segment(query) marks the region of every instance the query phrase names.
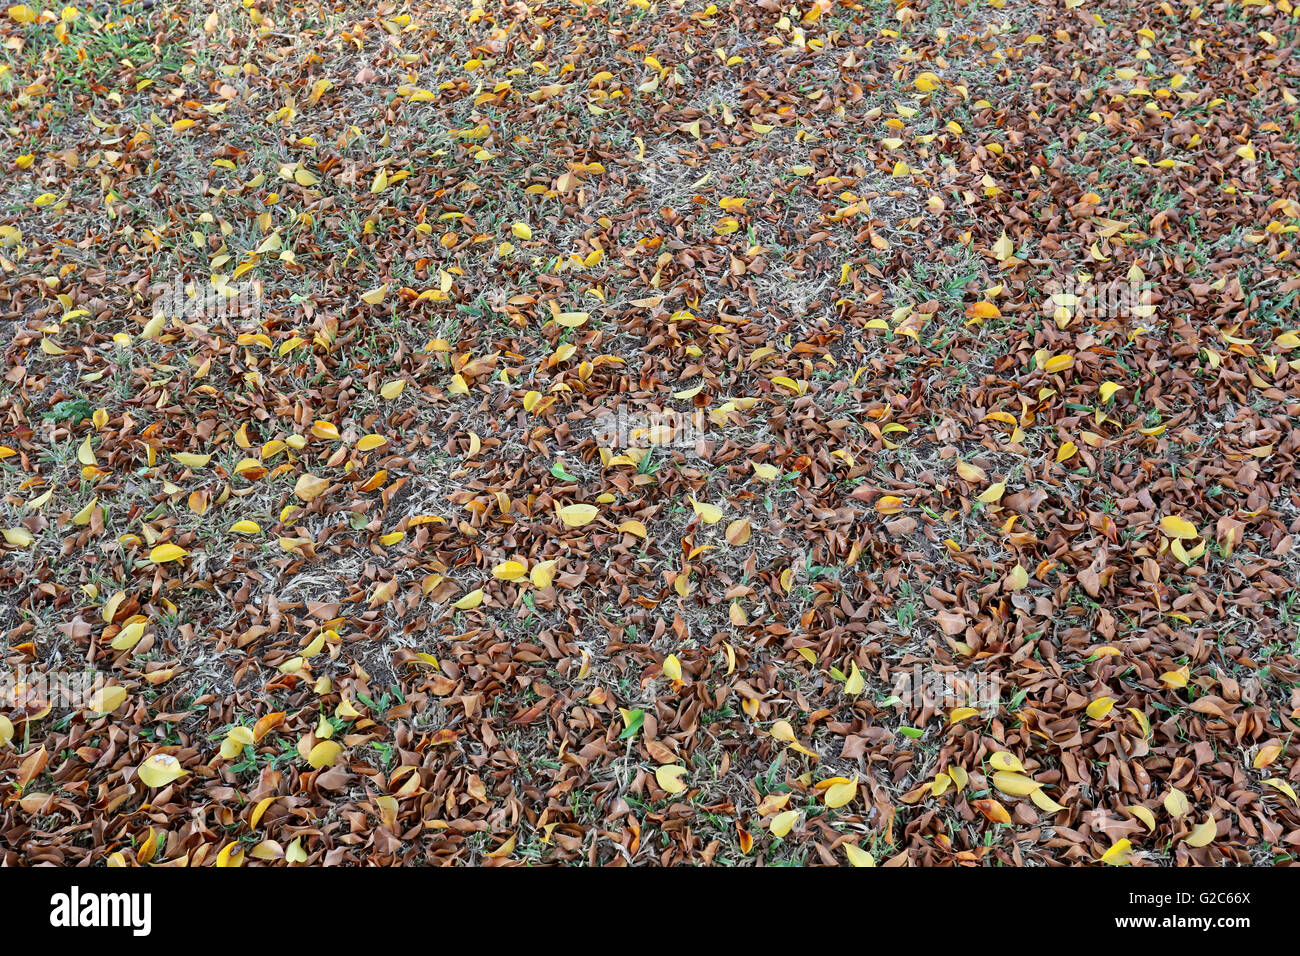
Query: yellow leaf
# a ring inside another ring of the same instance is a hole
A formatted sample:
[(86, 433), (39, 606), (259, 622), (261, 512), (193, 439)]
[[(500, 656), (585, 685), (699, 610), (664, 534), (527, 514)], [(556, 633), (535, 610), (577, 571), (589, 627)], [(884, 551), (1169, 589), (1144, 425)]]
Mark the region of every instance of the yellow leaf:
[(398, 379), (387, 383), (381, 387), (380, 392), (381, 396), (386, 400), (392, 400), (398, 397), (407, 385), (405, 379)]
[(550, 587), (554, 577), (557, 561), (549, 560), (535, 565), (530, 572), (530, 581), (534, 587), (543, 590)]
[(594, 505), (578, 504), (564, 507), (557, 509), (557, 515), (563, 524), (569, 527), (581, 527), (593, 521), (598, 515), (598, 510)]
[(1281, 746), (1274, 744), (1262, 746), (1255, 756), (1252, 762), (1253, 769), (1261, 769), (1270, 765), (1281, 755)]
[(492, 858), (504, 858), (514, 851), (517, 843), (517, 833), (513, 833), (499, 848), (485, 854), (485, 857)]
[(28, 547), (34, 542), (34, 536), (27, 529), (20, 527), (0, 529), (0, 533), (8, 544), (15, 547)]
[(886, 495), (879, 497), (875, 503), (875, 508), (877, 512), (883, 515), (894, 515), (899, 513), (904, 509), (906, 502), (901, 497), (890, 495)]
[(1128, 865), (1130, 861), (1131, 842), (1125, 837), (1117, 842), (1102, 855), (1101, 862), (1111, 865)]
[(855, 662), (851, 662), (849, 675), (845, 682), (845, 693), (850, 696), (856, 696), (862, 693), (865, 688), (865, 681), (863, 676)]
[(1055, 813), (1066, 809), (1065, 807), (1057, 803), (1053, 800), (1040, 788), (1033, 791), (1029, 794), (1031, 799), (1039, 809), (1047, 813)]
[(521, 240), (528, 240), (532, 238), (532, 233), (531, 229), (527, 224), (520, 222), (516, 222), (511, 227), (511, 232), (514, 237)]
[(475, 608), (482, 604), (484, 597), (484, 592), (481, 588), (470, 592), (454, 603), (453, 607), (458, 610), (470, 610)]
[(999, 790), (1010, 795), (1019, 796), (1027, 796), (1042, 785), (1022, 774), (1002, 771), (993, 774), (993, 783)]
[(792, 727), (787, 720), (777, 720), (768, 731), (774, 739), (784, 742), (794, 742), (796, 738)]
[(380, 304), (384, 300), (388, 287), (386, 284), (361, 294), (362, 301), (372, 306)]
[(694, 513), (699, 516), (702, 521), (707, 524), (714, 524), (721, 520), (723, 516), (723, 512), (720, 507), (710, 504), (700, 502), (692, 497), (691, 502)]
[(211, 458), (211, 454), (198, 454), (181, 452), (172, 455), (173, 459), (183, 466), (191, 469), (204, 467), (208, 464)]
[(1113, 397), (1116, 392), (1120, 391), (1123, 387), (1111, 381), (1106, 381), (1101, 384), (1098, 389), (1100, 397), (1103, 403), (1108, 403)]
[(1029, 582), (1029, 576), (1027, 570), (1020, 564), (1016, 564), (1007, 575), (1005, 580), (1007, 588), (1011, 590), (1019, 590), (1025, 588)]
[(138, 776), (146, 785), (152, 788), (160, 788), (169, 784), (187, 773), (181, 766), (178, 760), (170, 754), (156, 754), (144, 761), (137, 769)]
[(1172, 689), (1180, 689), (1186, 687), (1188, 683), (1190, 675), (1189, 667), (1184, 666), (1178, 670), (1164, 673), (1160, 677), (1161, 682)]
[(107, 685), (96, 690), (88, 703), (88, 708), (98, 715), (102, 716), (116, 711), (127, 699), (127, 689), (119, 685)]
[(1011, 258), (1015, 250), (1015, 244), (1003, 231), (991, 249), (997, 261), (1001, 262), (1005, 262)]
[(244, 519), (237, 522), (232, 525), (229, 530), (234, 533), (247, 534), (255, 534), (260, 532), (261, 528), (256, 522)]
[(515, 560), (509, 560), (493, 568), (492, 573), (494, 577), (500, 580), (513, 581), (517, 581), (523, 579), (527, 574), (527, 567), (522, 563)]
[(307, 473), (299, 477), (294, 486), (294, 494), (303, 501), (309, 503), (324, 494), (330, 487), (330, 480)]
[(1170, 537), (1187, 540), (1198, 537), (1198, 532), (1196, 526), (1182, 517), (1169, 515), (1162, 518), (1160, 522), (1161, 529)]
[(988, 763), (995, 771), (1024, 774), (1024, 769), (1019, 759), (1009, 752), (995, 752), (989, 756)]
[(687, 774), (687, 768), (679, 765), (662, 765), (656, 771), (656, 781), (661, 788), (671, 794), (681, 793), (687, 789), (686, 784), (682, 782), (682, 778)]
[(934, 73), (929, 71), (925, 71), (918, 74), (913, 82), (914, 87), (921, 92), (931, 92), (939, 88), (941, 84), (941, 79)]
[(790, 832), (802, 812), (798, 810), (787, 810), (775, 816), (769, 824), (769, 831), (775, 837), (785, 837)]
[(255, 743), (252, 729), (245, 727), (234, 727), (226, 735), (219, 749), (220, 754), (223, 759), (232, 760), (239, 756), (247, 746), (251, 746)]
[(188, 555), (188, 551), (172, 543), (166, 543), (155, 547), (151, 550), (149, 558), (152, 562), (160, 564), (179, 560)]
[(1214, 840), (1217, 834), (1217, 824), (1212, 814), (1207, 820), (1196, 827), (1183, 841), (1186, 845), (1196, 848), (1206, 846)]
[(852, 866), (857, 867), (875, 867), (876, 863), (874, 857), (870, 852), (863, 850), (854, 844), (843, 844), (846, 855)]
[(317, 743), (310, 751), (308, 755), (308, 762), (314, 769), (321, 769), (332, 766), (336, 763), (342, 752), (341, 744), (331, 740), (326, 740)]
[(959, 723), (965, 720), (979, 715), (979, 710), (972, 707), (958, 707), (951, 712), (949, 720), (950, 724), (955, 723)]
[(1105, 717), (1112, 709), (1115, 703), (1115, 699), (1108, 696), (1102, 696), (1090, 702), (1086, 709), (1087, 716), (1095, 720), (1099, 720)]
[(679, 660), (675, 654), (669, 654), (665, 659), (663, 663), (663, 670), (664, 676), (673, 681), (678, 682), (682, 681), (682, 668)]
[(640, 521), (633, 519), (627, 519), (618, 526), (618, 531), (622, 533), (627, 533), (643, 539), (647, 538), (648, 533), (644, 524)]
[(1156, 820), (1154, 815), (1151, 810), (1144, 806), (1140, 805), (1128, 806), (1127, 810), (1140, 820), (1147, 828), (1149, 832), (1154, 832), (1156, 825)]
[(1174, 818), (1180, 818), (1188, 813), (1190, 809), (1189, 801), (1184, 793), (1176, 788), (1172, 788), (1162, 801), (1167, 812)]
[(1006, 486), (1005, 482), (997, 482), (993, 484), (977, 497), (977, 500), (983, 503), (995, 503), (999, 501), (1005, 492)]
[(730, 546), (741, 546), (750, 540), (752, 529), (750, 521), (745, 518), (732, 521), (728, 526), (725, 533), (725, 539)]
[(824, 798), (826, 806), (833, 809), (837, 809), (845, 806), (854, 800), (857, 795), (858, 787), (858, 782), (854, 780), (834, 784), (825, 791)]
[(1126, 710), (1132, 715), (1142, 731), (1144, 738), (1150, 736), (1150, 724), (1145, 714), (1136, 708), (1131, 707)]
[(305, 863), (309, 856), (301, 844), (302, 837), (296, 837), (290, 844), (285, 853), (285, 860), (289, 863)]

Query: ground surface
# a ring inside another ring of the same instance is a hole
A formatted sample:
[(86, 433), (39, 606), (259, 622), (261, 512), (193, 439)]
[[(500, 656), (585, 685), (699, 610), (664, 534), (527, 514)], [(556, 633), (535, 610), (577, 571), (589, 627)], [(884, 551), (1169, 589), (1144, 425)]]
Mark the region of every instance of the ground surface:
[[(1274, 865), (1300, 853), (1297, 747), (1300, 391), (1296, 11), (1280, 3), (921, 2), (782, 7), (775, 3), (246, 3), (9, 7), (1, 20), (0, 485), (0, 650), (10, 671), (0, 723), (0, 862), (137, 865), (414, 863), (1031, 865)], [(94, 693), (61, 691), (41, 675), (73, 680), (91, 669)]]

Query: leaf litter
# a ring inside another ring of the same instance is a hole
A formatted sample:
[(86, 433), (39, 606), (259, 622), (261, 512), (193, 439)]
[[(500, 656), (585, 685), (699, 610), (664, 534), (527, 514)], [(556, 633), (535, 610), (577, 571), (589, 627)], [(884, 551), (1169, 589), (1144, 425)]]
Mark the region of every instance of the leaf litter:
[(0, 16), (5, 204), (0, 216), (0, 309), (6, 364), (0, 391), (0, 618), (7, 677), (0, 709), (0, 860), (7, 865), (654, 864), (921, 866), (1287, 864), (1300, 842), (1295, 731), (1300, 709), (1296, 454), (1300, 444), (1296, 13), (1289, 0), (1207, 5), (1093, 0), (896, 3), (499, 2), (9, 5)]

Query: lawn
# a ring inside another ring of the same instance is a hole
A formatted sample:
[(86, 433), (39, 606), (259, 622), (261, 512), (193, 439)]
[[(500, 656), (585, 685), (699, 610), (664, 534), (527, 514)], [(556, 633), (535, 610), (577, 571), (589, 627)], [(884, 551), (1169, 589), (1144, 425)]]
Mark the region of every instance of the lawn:
[(0, 8), (0, 837), (0, 865), (149, 865), (1276, 866), (1300, 855), (1300, 484), (1300, 157), (1300, 13), (1290, 3), (1070, 0), (736, 1), (145, 2)]

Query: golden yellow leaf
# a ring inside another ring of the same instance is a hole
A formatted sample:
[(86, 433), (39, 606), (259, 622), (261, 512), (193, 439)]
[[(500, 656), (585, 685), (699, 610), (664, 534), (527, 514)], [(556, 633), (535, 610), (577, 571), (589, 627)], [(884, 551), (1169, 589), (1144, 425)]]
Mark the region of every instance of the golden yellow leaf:
[(826, 806), (833, 809), (838, 809), (852, 802), (857, 795), (858, 787), (857, 780), (835, 783), (826, 790), (824, 797)]
[(551, 586), (557, 564), (557, 560), (549, 560), (535, 564), (530, 573), (530, 581), (534, 587), (543, 590)]
[(1168, 535), (1174, 538), (1187, 540), (1198, 537), (1198, 532), (1196, 526), (1182, 517), (1171, 515), (1162, 518), (1160, 522), (1161, 529)]
[(1199, 848), (1207, 845), (1214, 840), (1217, 834), (1217, 824), (1212, 814), (1208, 819), (1194, 828), (1192, 832), (1183, 840), (1185, 844), (1194, 848)]
[(701, 521), (707, 524), (713, 524), (719, 522), (723, 516), (723, 512), (720, 507), (710, 504), (700, 502), (692, 497), (691, 502), (694, 513), (700, 517)]
[(458, 610), (471, 610), (481, 605), (484, 599), (484, 592), (482, 588), (469, 592), (453, 604), (453, 607)]
[(0, 533), (8, 544), (15, 547), (29, 547), (34, 541), (34, 537), (26, 528), (18, 527), (10, 528), (0, 529)]
[(186, 773), (176, 758), (169, 754), (155, 754), (144, 761), (137, 769), (138, 776), (146, 785), (152, 788), (161, 788), (171, 783)]
[(1253, 769), (1261, 769), (1270, 765), (1280, 756), (1282, 750), (1281, 746), (1274, 744), (1270, 744), (1261, 747), (1255, 756), (1252, 762)]
[(1118, 841), (1101, 856), (1101, 862), (1115, 866), (1127, 865), (1131, 862), (1130, 855), (1132, 845), (1129, 839), (1125, 838)]
[(187, 550), (171, 543), (166, 543), (156, 546), (151, 550), (149, 558), (154, 563), (165, 563), (179, 560), (190, 554)]
[(931, 92), (939, 88), (942, 82), (938, 76), (934, 73), (929, 71), (925, 71), (918, 74), (913, 81), (914, 88), (921, 92)]
[(988, 764), (996, 771), (1021, 774), (1025, 773), (1023, 766), (1017, 757), (1009, 752), (999, 751), (989, 755)]
[(312, 747), (308, 755), (308, 763), (315, 769), (321, 769), (332, 766), (336, 763), (342, 752), (341, 744), (331, 740), (325, 740), (317, 743)]
[(330, 480), (307, 473), (299, 477), (294, 486), (294, 494), (303, 501), (309, 503), (324, 494), (330, 487)]
[(671, 794), (680, 793), (688, 789), (682, 779), (687, 773), (687, 768), (679, 765), (662, 765), (655, 772), (656, 781), (661, 788)]
[(529, 573), (526, 567), (522, 562), (515, 560), (508, 560), (492, 569), (493, 576), (499, 580), (516, 581), (523, 579)]
[(845, 693), (850, 696), (857, 696), (862, 693), (865, 687), (865, 680), (855, 661), (850, 663), (850, 672), (845, 682)]
[(576, 504), (557, 509), (557, 515), (563, 524), (569, 527), (581, 527), (593, 521), (598, 515), (598, 510), (595, 506), (586, 504)]
[(673, 681), (678, 682), (682, 681), (682, 668), (679, 660), (675, 654), (668, 654), (663, 663), (663, 670), (664, 676)]
[(874, 857), (870, 852), (863, 850), (854, 844), (846, 843), (843, 847), (850, 864), (855, 867), (875, 867), (876, 863)]
[(127, 689), (119, 685), (107, 685), (96, 690), (88, 703), (88, 709), (100, 716), (114, 712), (121, 707), (127, 698)]
[(1012, 772), (1000, 771), (993, 774), (993, 783), (999, 790), (1010, 795), (1019, 796), (1027, 796), (1042, 785), (1022, 774)]
[(1116, 702), (1114, 698), (1107, 696), (1102, 696), (1091, 701), (1086, 708), (1086, 712), (1089, 717), (1095, 720), (1099, 720), (1105, 717), (1113, 708)]
[(1184, 666), (1178, 670), (1164, 673), (1160, 677), (1161, 682), (1172, 689), (1180, 689), (1187, 686), (1190, 676), (1190, 671), (1188, 667)]
[(769, 824), (769, 832), (775, 837), (785, 837), (790, 832), (802, 812), (798, 810), (788, 810), (776, 815)]
[(1156, 820), (1154, 815), (1150, 809), (1141, 805), (1133, 805), (1126, 808), (1135, 816), (1140, 819), (1150, 832), (1154, 831), (1156, 827)]
[(1045, 791), (1040, 788), (1034, 790), (1030, 793), (1030, 797), (1033, 803), (1041, 810), (1047, 813), (1057, 813), (1067, 808), (1057, 803), (1048, 796)]

